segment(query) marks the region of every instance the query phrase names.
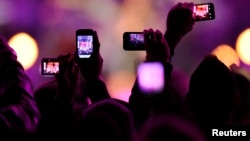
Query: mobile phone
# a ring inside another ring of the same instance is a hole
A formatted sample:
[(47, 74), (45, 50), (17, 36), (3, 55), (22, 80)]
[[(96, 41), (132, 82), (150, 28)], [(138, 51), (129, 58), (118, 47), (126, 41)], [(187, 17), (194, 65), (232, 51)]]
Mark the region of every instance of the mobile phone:
[(212, 3), (204, 3), (200, 4), (195, 4), (193, 8), (193, 18), (196, 22), (197, 21), (211, 20), (215, 19), (215, 13), (214, 4)]
[(59, 73), (60, 69), (60, 63), (59, 59), (55, 58), (42, 58), (41, 63), (41, 74), (44, 75), (54, 75)]
[(91, 29), (78, 29), (76, 32), (76, 50), (78, 58), (90, 58), (93, 52), (93, 35), (94, 31)]
[(123, 37), (123, 48), (124, 50), (133, 51), (145, 50), (144, 41), (144, 36), (143, 32), (124, 32)]
[(141, 91), (148, 93), (158, 93), (162, 91), (163, 91), (165, 83), (164, 67), (162, 63), (158, 62), (144, 62), (140, 64), (139, 64), (137, 69), (138, 85)]

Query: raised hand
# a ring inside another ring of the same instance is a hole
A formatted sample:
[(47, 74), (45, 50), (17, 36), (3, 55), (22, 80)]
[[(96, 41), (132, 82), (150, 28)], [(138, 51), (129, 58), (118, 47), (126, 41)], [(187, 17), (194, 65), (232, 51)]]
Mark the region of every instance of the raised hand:
[(162, 33), (158, 30), (154, 31), (153, 29), (148, 29), (150, 30), (144, 30), (144, 37), (146, 52), (146, 61), (151, 61), (168, 62), (169, 64), (171, 57), (170, 59), (170, 54), (169, 47), (165, 39), (164, 38)]
[(164, 36), (169, 45), (170, 49), (171, 56), (173, 56), (175, 48), (184, 35), (185, 35), (190, 32), (193, 28), (195, 22), (193, 18), (193, 9), (194, 5), (191, 1), (191, 3), (184, 2), (186, 3), (179, 3), (176, 5), (169, 11), (166, 22), (166, 27), (167, 29)]
[(65, 100), (71, 100), (74, 95), (75, 92), (77, 88), (76, 89), (78, 79), (78, 75), (79, 69), (77, 65), (74, 61), (74, 55), (72, 54), (66, 54), (68, 55), (59, 56), (58, 58), (60, 61), (60, 70), (59, 74), (56, 74), (56, 78), (58, 86), (58, 94), (57, 98), (61, 98)]

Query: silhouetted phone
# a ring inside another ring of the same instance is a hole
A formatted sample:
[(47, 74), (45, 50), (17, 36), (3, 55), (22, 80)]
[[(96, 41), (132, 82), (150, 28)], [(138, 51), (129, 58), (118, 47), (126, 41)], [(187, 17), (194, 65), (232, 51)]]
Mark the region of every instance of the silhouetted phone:
[(59, 73), (60, 69), (60, 63), (59, 59), (55, 58), (43, 58), (41, 61), (41, 74), (44, 75), (54, 75)]
[(203, 3), (201, 4), (195, 4), (193, 8), (193, 19), (196, 21), (200, 21), (211, 20), (215, 19), (215, 13), (214, 4), (212, 3)]
[(123, 37), (123, 49), (125, 50), (132, 51), (136, 51), (145, 50), (144, 41), (144, 36), (143, 32), (124, 32)]
[(94, 31), (91, 29), (78, 29), (76, 32), (76, 48), (77, 56), (82, 59), (83, 58), (88, 58), (92, 55), (93, 51), (93, 40), (94, 42), (93, 35)]
[(164, 88), (165, 83), (164, 67), (162, 63), (158, 62), (144, 62), (140, 64), (139, 63), (137, 70), (138, 84), (141, 91), (148, 93), (157, 93), (161, 92)]

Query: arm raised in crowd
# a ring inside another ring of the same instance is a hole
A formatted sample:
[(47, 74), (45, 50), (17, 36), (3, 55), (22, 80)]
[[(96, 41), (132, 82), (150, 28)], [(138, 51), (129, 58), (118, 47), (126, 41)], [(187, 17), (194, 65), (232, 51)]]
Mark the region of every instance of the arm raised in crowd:
[(193, 8), (194, 4), (192, 2), (190, 3), (184, 2), (186, 3), (179, 3), (172, 7), (173, 8), (169, 11), (166, 22), (166, 28), (167, 28), (165, 33), (164, 36), (170, 48), (170, 52), (172, 57), (174, 54), (174, 49), (175, 49), (177, 45), (184, 36), (191, 31), (192, 31), (194, 24), (195, 23), (193, 18), (192, 16), (193, 12)]
[[(144, 30), (144, 38), (146, 53), (146, 60), (142, 63), (153, 62), (157, 62), (161, 63), (164, 67), (164, 74), (165, 78), (163, 78), (165, 83), (164, 90), (165, 92), (166, 88), (165, 86), (170, 86), (166, 83), (169, 83), (171, 78), (170, 78), (172, 70), (172, 66), (170, 63), (171, 56), (170, 55), (169, 47), (161, 32), (158, 30), (154, 31), (153, 29), (148, 29), (150, 30)], [(137, 78), (132, 89), (132, 92), (129, 99), (129, 104), (131, 105), (134, 116), (137, 129), (139, 129), (145, 120), (149, 117), (153, 107), (157, 101), (158, 97), (164, 92), (155, 92), (157, 93), (151, 92), (144, 92), (140, 87), (140, 85)], [(159, 100), (158, 103), (159, 105)]]
[(77, 89), (78, 76), (78, 72), (79, 70), (77, 65), (74, 61), (74, 55), (70, 54), (69, 54), (62, 56), (62, 55), (58, 57), (60, 61), (60, 73), (58, 74), (56, 74), (57, 86), (58, 93), (57, 96), (57, 102), (59, 102), (59, 104), (66, 105), (71, 105), (74, 97), (74, 95)]
[(85, 81), (83, 90), (84, 92), (83, 93), (89, 97), (92, 103), (108, 98), (110, 98), (106, 85), (101, 75), (103, 63), (103, 59), (100, 53), (99, 54), (100, 45), (97, 33), (96, 31), (93, 31), (93, 52), (90, 58), (86, 59), (81, 59), (77, 57), (76, 56), (76, 61), (80, 69), (80, 71)]
[[(171, 58), (174, 54), (174, 50), (183, 37), (193, 29), (194, 21), (192, 16), (193, 12), (193, 8), (194, 4), (192, 3), (179, 3), (172, 7), (167, 16), (166, 25), (167, 30), (164, 35), (164, 39), (160, 31), (154, 31), (151, 29), (144, 31), (144, 36), (146, 52), (146, 62), (160, 62), (164, 65), (165, 73), (165, 90), (159, 95), (154, 95), (146, 94), (141, 91), (138, 86), (138, 80), (136, 79), (135, 83), (132, 89), (132, 92), (129, 99), (129, 102), (132, 107), (135, 116), (135, 120), (137, 128), (140, 128), (140, 126), (149, 116), (152, 111), (152, 109), (162, 111), (182, 111), (183, 107), (180, 99), (177, 93), (172, 87), (171, 78), (171, 74), (173, 68), (171, 64)], [(162, 106), (156, 106), (160, 104)]]

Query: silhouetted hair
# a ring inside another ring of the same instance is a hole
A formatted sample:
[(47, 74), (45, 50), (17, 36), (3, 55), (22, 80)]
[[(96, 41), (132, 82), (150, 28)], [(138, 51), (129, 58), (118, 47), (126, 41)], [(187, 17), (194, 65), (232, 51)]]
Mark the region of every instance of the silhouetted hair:
[(48, 112), (51, 108), (55, 106), (55, 100), (57, 93), (57, 85), (55, 81), (54, 79), (54, 81), (50, 81), (43, 84), (37, 88), (34, 92), (35, 101), (36, 101), (40, 112), (42, 116), (43, 116), (48, 113)]
[(135, 135), (133, 124), (133, 119), (132, 114), (131, 114), (129, 109), (115, 100), (113, 99), (106, 99), (93, 104), (87, 109), (85, 110), (76, 130), (76, 137), (83, 136), (81, 137), (85, 139), (83, 140), (91, 141), (95, 141), (100, 140), (100, 137), (102, 140), (117, 141), (132, 141), (134, 138), (134, 133)]
[(185, 119), (179, 116), (166, 114), (162, 114), (164, 115), (158, 115), (149, 119), (143, 126), (141, 131), (139, 134), (139, 141), (205, 141), (205, 137), (201, 131), (200, 131), (196, 125)]
[(189, 91), (186, 98), (187, 102), (189, 106), (194, 112), (198, 117), (200, 119), (207, 119), (206, 122), (209, 123), (210, 121), (217, 122), (225, 122), (228, 118), (228, 117), (234, 106), (234, 99), (237, 93), (237, 90), (235, 80), (231, 72), (227, 66), (220, 61), (219, 61), (217, 57), (212, 55), (204, 57), (204, 60), (200, 63), (191, 76), (190, 80)]

